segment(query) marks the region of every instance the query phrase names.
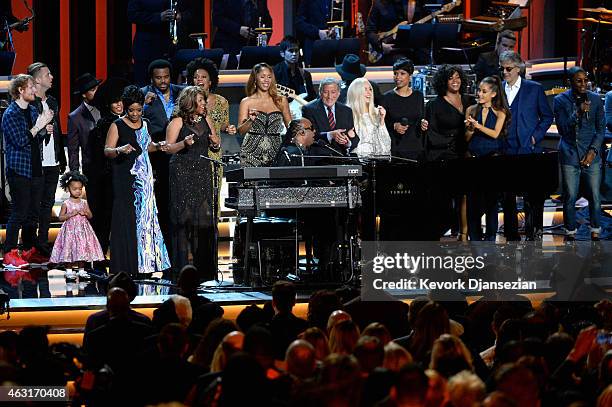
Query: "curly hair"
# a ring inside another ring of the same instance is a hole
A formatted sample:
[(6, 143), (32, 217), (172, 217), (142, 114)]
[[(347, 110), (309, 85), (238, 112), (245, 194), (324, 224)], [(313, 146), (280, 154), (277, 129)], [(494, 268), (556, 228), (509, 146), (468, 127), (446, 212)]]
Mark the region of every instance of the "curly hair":
[(453, 65), (446, 65), (442, 65), (434, 75), (432, 84), (434, 88), (437, 95), (441, 97), (445, 95), (448, 89), (448, 82), (455, 73), (459, 73), (458, 74), (460, 78), (461, 84), (459, 91), (459, 95), (464, 95), (467, 89), (468, 80), (467, 76), (461, 67)]
[(86, 176), (77, 171), (71, 171), (64, 174), (60, 179), (60, 187), (66, 191), (68, 189), (70, 182), (81, 182), (84, 186), (87, 184), (88, 180)]
[(198, 57), (187, 64), (186, 68), (187, 74), (187, 80), (189, 85), (194, 85), (194, 75), (198, 69), (203, 69), (208, 73), (211, 83), (209, 91), (214, 92), (219, 82), (219, 72), (217, 67), (215, 63), (211, 60), (206, 58)]
[[(203, 90), (198, 86), (188, 86), (182, 90), (177, 99), (175, 107), (172, 116), (173, 118), (178, 117), (182, 118), (185, 123), (193, 123), (193, 116), (197, 110), (197, 96), (201, 94), (206, 101), (206, 96)], [(206, 116), (207, 112), (205, 111), (203, 116)]]
[(35, 83), (34, 79), (31, 75), (21, 74), (17, 74), (11, 81), (9, 85), (9, 93), (14, 100), (18, 99), (20, 95), (19, 89), (24, 89), (28, 86), (28, 82)]
[(265, 63), (259, 63), (254, 65), (251, 72), (246, 85), (246, 95), (251, 96), (256, 93), (257, 89), (256, 80), (257, 75), (264, 69), (267, 69), (271, 72), (272, 78), (269, 90), (269, 93), (275, 105), (280, 109), (282, 109), (282, 96), (278, 95), (276, 87), (277, 83), (275, 77), (273, 68), (269, 64)]
[(123, 103), (125, 109), (126, 109), (133, 104), (138, 103), (136, 104), (144, 105), (145, 96), (142, 91), (138, 87), (134, 85), (130, 85), (125, 88), (122, 94), (121, 99)]

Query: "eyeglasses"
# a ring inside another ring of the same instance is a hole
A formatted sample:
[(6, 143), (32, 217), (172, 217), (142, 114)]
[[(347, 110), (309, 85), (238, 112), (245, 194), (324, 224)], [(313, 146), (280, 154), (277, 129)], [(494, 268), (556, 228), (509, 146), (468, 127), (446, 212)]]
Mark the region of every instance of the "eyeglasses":
[(514, 68), (515, 70), (516, 66), (508, 67), (501, 67), (500, 65), (499, 69), (500, 71), (511, 72)]

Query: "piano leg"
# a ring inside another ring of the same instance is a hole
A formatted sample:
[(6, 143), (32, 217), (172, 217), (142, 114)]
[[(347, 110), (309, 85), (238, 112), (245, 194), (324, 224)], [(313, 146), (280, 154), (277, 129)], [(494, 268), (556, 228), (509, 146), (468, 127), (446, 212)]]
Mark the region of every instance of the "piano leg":
[(254, 217), (251, 215), (247, 216), (246, 230), (244, 240), (244, 247), (243, 274), (243, 284), (248, 285), (253, 285), (252, 276), (250, 270), (250, 254), (252, 241), (253, 225), (253, 221)]

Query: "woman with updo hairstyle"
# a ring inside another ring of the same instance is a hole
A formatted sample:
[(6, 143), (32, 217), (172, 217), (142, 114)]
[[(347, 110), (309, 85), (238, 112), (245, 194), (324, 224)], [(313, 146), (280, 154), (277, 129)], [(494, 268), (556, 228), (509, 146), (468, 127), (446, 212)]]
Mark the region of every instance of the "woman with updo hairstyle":
[(267, 63), (259, 63), (253, 67), (246, 85), (246, 96), (241, 102), (239, 108), (238, 131), (245, 136), (241, 148), (240, 155), (241, 165), (249, 167), (271, 166), (283, 142), (282, 134), (289, 125), (291, 118), (287, 99), (277, 94), (275, 76), (272, 68)]
[(345, 320), (334, 325), (329, 335), (329, 347), (331, 353), (344, 354), (352, 354), (360, 336), (360, 330), (356, 323), (351, 320)]
[(213, 214), (212, 171), (208, 161), (200, 156), (208, 156), (209, 151), (218, 152), (220, 148), (220, 141), (210, 117), (207, 113), (204, 89), (198, 86), (188, 86), (179, 95), (172, 118), (166, 130), (167, 153), (172, 154), (169, 164), (170, 194), (170, 215), (172, 243), (170, 252), (175, 275), (188, 263), (188, 256), (191, 251), (194, 265), (200, 273), (200, 281), (213, 280), (216, 276), (215, 254)]
[(158, 220), (156, 203), (153, 191), (153, 175), (149, 153), (166, 150), (165, 142), (156, 143), (152, 141), (147, 128), (147, 122), (142, 118), (144, 102), (144, 95), (138, 87), (131, 85), (124, 89), (121, 99), (126, 114), (112, 123), (108, 131), (105, 146), (105, 155), (113, 161), (113, 209), (111, 229), (111, 272), (123, 271), (135, 276), (139, 274), (148, 274), (169, 269), (170, 263)]

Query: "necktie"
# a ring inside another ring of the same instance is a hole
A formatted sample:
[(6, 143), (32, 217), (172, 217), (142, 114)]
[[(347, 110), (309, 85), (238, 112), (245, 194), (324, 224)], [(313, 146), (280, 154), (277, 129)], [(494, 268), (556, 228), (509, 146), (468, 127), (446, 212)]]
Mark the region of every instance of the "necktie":
[(330, 130), (334, 130), (336, 126), (336, 124), (333, 112), (332, 111), (331, 107), (327, 107), (328, 113), (328, 119), (330, 127)]

